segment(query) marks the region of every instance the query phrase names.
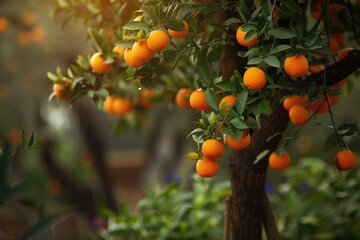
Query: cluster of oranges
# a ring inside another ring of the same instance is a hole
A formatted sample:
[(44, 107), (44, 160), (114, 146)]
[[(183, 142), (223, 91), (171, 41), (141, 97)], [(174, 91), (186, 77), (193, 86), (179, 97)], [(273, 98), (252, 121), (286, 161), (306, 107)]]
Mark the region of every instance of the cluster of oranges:
[[(181, 20), (185, 30), (177, 31), (170, 29), (166, 31), (161, 29), (156, 29), (152, 31), (148, 34), (147, 38), (137, 40), (131, 48), (123, 48), (119, 46), (114, 46), (113, 52), (116, 52), (117, 54), (115, 61), (120, 61), (122, 57), (129, 67), (138, 68), (143, 65), (154, 56), (156, 52), (162, 51), (167, 48), (170, 42), (170, 37), (175, 38), (186, 38), (190, 31), (190, 27), (186, 20)], [(106, 73), (111, 69), (113, 62), (111, 59), (108, 61), (103, 57), (101, 52), (97, 52), (92, 56), (90, 60), (90, 64), (93, 70), (98, 73)], [(142, 16), (140, 16), (136, 18), (135, 17), (134, 21), (141, 21)]]
[[(45, 29), (39, 26), (35, 26), (36, 21), (38, 20), (38, 16), (36, 12), (31, 10), (26, 10), (28, 11), (23, 12), (20, 18), (21, 23), (25, 25), (28, 29), (26, 30), (22, 30), (17, 33), (17, 40), (19, 44), (20, 45), (24, 45), (22, 46), (29, 44), (31, 41), (35, 43), (42, 43), (45, 37)], [(2, 33), (6, 32), (11, 25), (8, 19), (4, 17), (0, 17), (0, 33)]]

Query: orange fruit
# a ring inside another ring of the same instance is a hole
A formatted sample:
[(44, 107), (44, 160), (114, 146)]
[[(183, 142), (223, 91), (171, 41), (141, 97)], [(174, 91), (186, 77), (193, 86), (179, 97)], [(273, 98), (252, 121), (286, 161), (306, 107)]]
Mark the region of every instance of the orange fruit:
[(321, 4), (322, 6), (321, 0), (317, 0), (310, 2), (314, 4), (311, 5), (311, 16), (316, 20), (318, 20), (321, 16), (322, 12), (322, 8)]
[(249, 89), (254, 90), (259, 90), (265, 86), (267, 82), (266, 76), (264, 71), (257, 67), (249, 67), (245, 72), (243, 78), (244, 83)]
[(318, 65), (313, 65), (309, 66), (309, 71), (312, 73), (317, 73), (325, 69), (324, 65), (320, 64)]
[(37, 21), (38, 17), (37, 13), (35, 11), (29, 10), (27, 11), (26, 11), (22, 14), (21, 19), (23, 23), (29, 25), (33, 24)]
[[(225, 113), (228, 112), (229, 108), (232, 108), (236, 101), (237, 97), (232, 95), (228, 95), (221, 99), (219, 106), (219, 109), (224, 111)], [(224, 104), (226, 104), (226, 106), (225, 106)], [(223, 104), (224, 105), (224, 109), (223, 106)]]
[(174, 38), (186, 38), (188, 35), (190, 31), (190, 27), (187, 21), (186, 20), (182, 20), (182, 22), (184, 26), (184, 30), (182, 31), (176, 31), (169, 29), (168, 30), (169, 35)]
[(113, 99), (112, 107), (113, 113), (117, 115), (122, 116), (128, 113), (132, 110), (132, 102), (130, 98), (124, 97), (115, 97), (114, 101)]
[(352, 48), (345, 48), (341, 50), (338, 55), (338, 59), (341, 60), (348, 56), (349, 52), (355, 49)]
[(118, 45), (117, 45), (111, 50), (116, 53), (117, 53), (116, 60), (119, 61), (120, 61), (122, 57), (124, 54), (124, 48), (123, 48)]
[(285, 151), (284, 151), (279, 155), (275, 152), (271, 153), (269, 157), (269, 166), (274, 169), (277, 170), (283, 170), (289, 167), (291, 159), (290, 158), (289, 154)]
[(34, 27), (31, 32), (31, 37), (34, 42), (39, 43), (43, 41), (45, 36), (45, 30), (41, 27)]
[(151, 99), (152, 96), (154, 96), (154, 90), (150, 89), (145, 89), (141, 91), (139, 97), (139, 104), (144, 107), (147, 108), (154, 106), (155, 104)]
[(190, 96), (193, 92), (193, 90), (189, 88), (183, 88), (179, 90), (176, 95), (175, 101), (178, 106), (182, 108), (189, 108), (191, 107), (189, 99), (190, 99)]
[(350, 150), (342, 150), (336, 154), (336, 165), (338, 169), (342, 171), (354, 169), (356, 165), (356, 159), (357, 161), (355, 154)]
[(241, 27), (240, 26), (237, 30), (236, 34), (236, 38), (239, 44), (243, 46), (250, 47), (251, 47), (257, 44), (258, 42), (258, 38), (257, 36), (249, 40), (245, 41), (245, 36), (247, 32), (243, 31)]
[(328, 46), (330, 51), (334, 53), (336, 53), (338, 48), (338, 45), (336, 40), (334, 36), (331, 36), (329, 39), (329, 46)]
[(292, 106), (297, 105), (304, 105), (308, 100), (308, 96), (302, 96), (294, 94), (295, 95), (291, 95), (287, 97), (286, 97), (283, 103), (284, 108), (288, 111), (289, 111)]
[(305, 56), (301, 55), (302, 54), (297, 54), (297, 55), (289, 57), (286, 57), (284, 64), (284, 69), (287, 75), (291, 77), (297, 78), (302, 76), (306, 74), (308, 71), (309, 66), (308, 61)]
[(335, 39), (337, 43), (338, 48), (343, 48), (344, 46), (345, 41), (345, 37), (343, 33), (335, 33), (333, 34)]
[(3, 32), (5, 32), (7, 30), (9, 23), (7, 19), (3, 17), (0, 17), (0, 33)]
[(103, 108), (105, 112), (113, 114), (114, 113), (113, 104), (115, 97), (116, 96), (108, 96), (103, 103)]
[(207, 158), (205, 158), (197, 161), (196, 167), (196, 171), (198, 175), (204, 178), (209, 178), (214, 176), (217, 174), (219, 166), (216, 160)]
[(241, 150), (246, 148), (250, 145), (251, 139), (251, 135), (244, 131), (242, 135), (238, 141), (230, 136), (226, 136), (226, 140), (227, 144), (231, 149), (236, 151), (237, 150)]
[(340, 95), (329, 95), (331, 94), (328, 95), (330, 106), (334, 106), (335, 105), (339, 102), (340, 98)]
[(339, 88), (343, 87), (347, 82), (347, 79), (343, 79), (338, 82), (332, 85), (333, 86)]
[(289, 117), (291, 122), (296, 125), (299, 126), (303, 125), (309, 119), (309, 115), (308, 111), (304, 106), (300, 105), (295, 105), (291, 107), (289, 111)]
[(150, 33), (147, 39), (147, 44), (150, 50), (154, 52), (160, 51), (165, 49), (169, 44), (170, 43), (170, 39), (168, 35), (165, 31), (161, 30), (157, 29), (159, 30), (155, 30)]
[(93, 70), (98, 73), (104, 73), (108, 72), (111, 68), (112, 67), (112, 63), (105, 63), (105, 59), (102, 57), (102, 53), (100, 52), (96, 52), (98, 53), (93, 54), (90, 60), (90, 65)]
[(127, 48), (124, 53), (124, 59), (127, 64), (132, 67), (137, 68), (138, 68), (144, 64), (146, 62), (143, 60), (141, 60), (135, 57), (131, 48)]
[(206, 111), (206, 110), (210, 109), (210, 107), (206, 100), (205, 93), (202, 89), (198, 89), (194, 91), (193, 91), (190, 96), (189, 100), (191, 107), (195, 109), (200, 111), (202, 110)]
[(224, 144), (218, 140), (214, 139), (209, 139), (205, 141), (202, 146), (202, 154), (207, 158), (215, 159), (220, 157), (223, 155), (224, 151)]
[(155, 52), (151, 51), (149, 48), (147, 44), (147, 40), (145, 39), (140, 39), (139, 41), (135, 42), (132, 48), (132, 52), (135, 57), (136, 58), (140, 60), (146, 61), (152, 58)]
[(29, 43), (30, 39), (30, 32), (26, 31), (20, 31), (18, 34), (18, 43), (21, 45), (27, 45)]
[[(307, 109), (311, 110), (313, 112), (324, 113), (329, 111), (329, 107), (327, 102), (326, 102), (324, 97), (322, 96), (320, 99), (307, 105)], [(329, 102), (330, 104), (330, 100), (329, 98)]]
[(64, 77), (63, 79), (63, 83), (55, 83), (53, 86), (53, 91), (55, 94), (55, 96), (61, 100), (68, 100), (72, 92), (71, 88), (72, 84), (72, 80)]

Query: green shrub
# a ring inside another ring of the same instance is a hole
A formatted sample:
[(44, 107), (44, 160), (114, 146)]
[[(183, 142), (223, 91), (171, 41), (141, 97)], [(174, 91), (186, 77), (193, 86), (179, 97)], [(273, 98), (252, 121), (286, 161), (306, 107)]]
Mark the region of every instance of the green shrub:
[(193, 183), (193, 191), (186, 191), (181, 188), (180, 183), (175, 183), (171, 184), (163, 190), (157, 190), (147, 193), (147, 197), (139, 202), (138, 207), (138, 212), (135, 214), (131, 214), (124, 208), (120, 216), (111, 215), (109, 226), (103, 235), (108, 237), (112, 236), (116, 239), (215, 239), (222, 239), (223, 225), (223, 202), (225, 197), (229, 195), (230, 186), (228, 182), (214, 183), (210, 180), (196, 177)]
[(349, 171), (341, 175), (337, 172), (335, 167), (329, 167), (325, 162), (320, 159), (312, 158), (304, 158), (297, 165), (287, 170), (286, 174), (288, 178), (286, 183), (279, 185), (275, 193), (270, 195), (278, 221), (278, 226), (281, 233), (282, 239), (300, 239), (305, 240), (309, 239), (344, 240), (360, 239), (360, 180), (359, 171)]

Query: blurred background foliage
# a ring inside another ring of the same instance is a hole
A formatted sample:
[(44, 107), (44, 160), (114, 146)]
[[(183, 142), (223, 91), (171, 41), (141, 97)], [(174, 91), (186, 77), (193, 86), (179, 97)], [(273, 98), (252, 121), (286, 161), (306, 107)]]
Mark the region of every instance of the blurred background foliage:
[[(191, 232), (193, 239), (218, 239), (222, 232), (223, 201), (228, 192), (226, 159), (230, 157), (230, 150), (225, 154), (220, 164), (220, 174), (210, 181), (191, 177), (196, 163), (185, 158), (186, 152), (195, 145), (185, 138), (193, 127), (192, 122), (200, 117), (192, 110), (180, 110), (163, 103), (141, 117), (141, 131), (137, 124), (125, 130), (119, 127), (118, 119), (109, 117), (96, 109), (91, 101), (85, 98), (71, 107), (56, 100), (48, 103), (48, 97), (52, 90), (52, 82), (47, 79), (46, 72), (51, 71), (58, 66), (65, 68), (76, 60), (78, 54), (88, 56), (92, 46), (87, 40), (87, 26), (97, 27), (98, 21), (90, 21), (103, 16), (98, 12), (88, 12), (81, 8), (67, 9), (76, 15), (89, 14), (89, 21), (83, 22), (76, 18), (66, 20), (66, 16), (59, 13), (55, 19), (51, 17), (54, 7), (64, 1), (26, 0), (1, 0), (0, 6), (0, 129), (1, 159), (8, 159), (5, 153), (16, 152), (17, 146), (22, 146), (20, 130), (25, 129), (25, 142), (29, 144), (31, 131), (46, 138), (42, 149), (27, 151), (13, 158), (5, 170), (9, 170), (9, 177), (12, 185), (24, 180), (27, 186), (14, 195), (4, 200), (0, 206), (0, 237), (17, 238), (32, 229), (37, 239), (83, 239), (116, 236), (132, 236), (137, 240), (157, 232), (162, 239), (182, 238)], [(337, 239), (359, 239), (359, 196), (359, 171), (348, 172), (341, 177), (337, 176), (334, 164), (335, 149), (329, 152), (324, 151), (324, 141), (333, 130), (314, 124), (330, 122), (329, 116), (318, 116), (312, 125), (307, 125), (299, 138), (290, 145), (295, 167), (288, 170), (286, 174), (270, 171), (268, 176), (270, 199), (274, 206), (284, 239)], [(356, 92), (360, 91), (360, 84), (353, 75), (353, 94), (341, 97), (341, 101), (334, 109), (336, 122), (353, 122), (360, 125), (359, 111), (349, 111), (349, 106), (355, 107), (360, 98)], [(115, 12), (100, 21), (102, 25), (112, 28), (107, 22), (121, 21)], [(356, 152), (360, 151), (358, 139), (348, 139), (349, 147)], [(65, 219), (62, 211), (67, 213), (69, 205), (78, 209)], [(10, 142), (9, 151), (5, 151), (6, 142)], [(47, 231), (35, 231), (31, 226), (43, 229)], [(300, 161), (304, 156), (314, 156)], [(55, 227), (48, 226), (57, 222)], [(126, 1), (133, 5), (135, 1)], [(61, 25), (65, 19), (67, 24)], [(352, 47), (349, 41), (347, 47)], [(194, 226), (198, 226), (194, 233)]]

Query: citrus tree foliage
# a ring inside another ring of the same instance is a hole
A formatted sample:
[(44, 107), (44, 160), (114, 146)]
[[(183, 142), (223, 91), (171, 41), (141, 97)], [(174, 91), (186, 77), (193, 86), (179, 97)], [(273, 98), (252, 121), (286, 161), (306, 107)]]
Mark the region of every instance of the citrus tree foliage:
[[(272, 114), (271, 101), (280, 91), (286, 96), (296, 95), (300, 100), (291, 100), (288, 107), (290, 120), (296, 125), (301, 126), (320, 113), (328, 113), (332, 117), (331, 107), (336, 104), (346, 82), (347, 89), (351, 89), (351, 82), (347, 79), (336, 84), (328, 85), (326, 77), (320, 77), (321, 81), (306, 82), (309, 75), (317, 72), (326, 73), (327, 67), (349, 55), (350, 49), (345, 49), (344, 32), (347, 38), (358, 41), (359, 23), (359, 5), (351, 1), (296, 1), (292, 0), (274, 1), (266, 0), (254, 1), (228, 1), (152, 0), (137, 4), (132, 1), (60, 1), (55, 13), (64, 13), (67, 18), (80, 18), (90, 26), (88, 33), (93, 50), (88, 56), (79, 56), (77, 62), (66, 69), (58, 68), (55, 73), (48, 73), (48, 77), (54, 82), (54, 92), (51, 97), (55, 96), (72, 104), (81, 97), (86, 96), (92, 99), (98, 108), (118, 117), (122, 123), (131, 122), (145, 110), (159, 102), (164, 101), (184, 108), (191, 107), (201, 111), (201, 117), (191, 135), (197, 144), (197, 150), (189, 156), (194, 159), (205, 158), (218, 158), (222, 150), (208, 156), (203, 152), (206, 140), (215, 139), (236, 142), (249, 138), (244, 142), (236, 144), (232, 149), (239, 150), (247, 146), (251, 140), (252, 129), (261, 129), (260, 116)], [(348, 148), (342, 137), (359, 134), (356, 125), (346, 124), (338, 128), (333, 121), (331, 127), (334, 132), (326, 142), (326, 148), (331, 149), (337, 146), (341, 149)], [(226, 66), (233, 70), (239, 67), (221, 63), (225, 47), (238, 44), (244, 47), (235, 54), (247, 61), (243, 71), (234, 70), (229, 74), (221, 74)], [(282, 158), (283, 151), (289, 141), (296, 137), (297, 131), (294, 135), (286, 135), (275, 157)], [(257, 162), (268, 154), (269, 150), (265, 149), (258, 157)], [(181, 89), (191, 89), (186, 95), (178, 96)], [(225, 12), (233, 12), (232, 17), (224, 19)], [(213, 166), (213, 171), (217, 172), (217, 166)], [(287, 166), (276, 166), (280, 169)], [(204, 173), (207, 177), (213, 174)]]

